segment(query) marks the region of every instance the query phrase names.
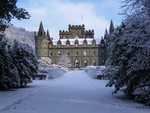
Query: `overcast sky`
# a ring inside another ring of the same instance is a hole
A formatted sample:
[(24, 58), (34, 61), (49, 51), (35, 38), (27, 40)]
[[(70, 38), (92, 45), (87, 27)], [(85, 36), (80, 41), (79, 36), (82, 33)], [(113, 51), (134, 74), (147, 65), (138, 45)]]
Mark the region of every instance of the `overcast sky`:
[(20, 7), (24, 8), (30, 13), (31, 17), (29, 20), (23, 20), (19, 21), (13, 20), (12, 23), (14, 26), (21, 27), (25, 28), (26, 30), (33, 31), (38, 31), (39, 27), (40, 21), (42, 21), (44, 26), (45, 31), (49, 30), (50, 34), (54, 39), (58, 39), (59, 37), (59, 30), (68, 30), (68, 26), (69, 24), (74, 25), (78, 25), (85, 24), (85, 28), (88, 30), (90, 29), (94, 29), (95, 31), (95, 38), (99, 38), (104, 35), (105, 28), (109, 29), (110, 20), (112, 19), (114, 23), (115, 26), (119, 25), (123, 19), (123, 16), (119, 15), (122, 11), (120, 8), (122, 4), (121, 5), (121, 0), (18, 0), (17, 6)]

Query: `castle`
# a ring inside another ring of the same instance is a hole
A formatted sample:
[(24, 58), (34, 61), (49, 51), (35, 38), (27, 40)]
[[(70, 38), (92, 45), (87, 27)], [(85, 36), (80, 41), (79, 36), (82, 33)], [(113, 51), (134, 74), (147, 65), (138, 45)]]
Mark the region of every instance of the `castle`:
[(107, 31), (107, 28), (104, 35), (104, 38), (98, 39), (94, 38), (94, 30), (85, 30), (85, 26), (83, 25), (69, 25), (68, 27), (68, 31), (59, 31), (59, 39), (57, 40), (52, 39), (50, 36), (49, 31), (45, 32), (44, 29), (42, 22), (41, 21), (38, 33), (35, 33), (35, 51), (38, 57), (49, 57), (55, 65), (56, 64), (58, 63), (60, 58), (62, 55), (66, 55), (71, 61), (72, 68), (76, 68), (83, 67), (90, 65), (98, 66), (99, 65), (103, 65), (106, 63), (105, 62), (109, 56), (109, 51), (110, 35), (114, 30), (114, 26), (112, 21), (111, 21), (109, 30), (109, 34)]

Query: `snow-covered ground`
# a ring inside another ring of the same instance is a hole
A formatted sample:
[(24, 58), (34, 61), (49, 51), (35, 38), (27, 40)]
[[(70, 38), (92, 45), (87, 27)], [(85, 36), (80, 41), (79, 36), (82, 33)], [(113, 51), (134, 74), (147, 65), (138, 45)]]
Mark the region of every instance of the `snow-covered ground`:
[(36, 80), (33, 84), (29, 85), (29, 88), (18, 89), (11, 91), (0, 92), (0, 113), (150, 113), (150, 109), (147, 107), (141, 104), (135, 102), (131, 100), (127, 100), (123, 97), (119, 95), (112, 96), (111, 94), (112, 88), (106, 88), (105, 85), (107, 81), (102, 80), (98, 80), (90, 78), (83, 70), (74, 70), (67, 73), (63, 76), (57, 79), (47, 80)]

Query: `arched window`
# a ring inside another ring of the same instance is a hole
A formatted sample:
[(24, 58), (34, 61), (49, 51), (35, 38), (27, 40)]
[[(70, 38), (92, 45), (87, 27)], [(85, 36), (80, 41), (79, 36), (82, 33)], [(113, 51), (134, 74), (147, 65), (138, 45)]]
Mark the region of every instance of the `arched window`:
[(61, 54), (60, 50), (59, 52), (58, 50), (58, 56), (62, 55)]
[(79, 43), (77, 39), (75, 41), (75, 47), (78, 47)]
[(87, 65), (87, 61), (85, 59), (84, 64), (85, 68)]
[(96, 66), (96, 62), (97, 61), (93, 60), (93, 66)]
[(83, 47), (87, 47), (87, 41), (86, 38), (83, 42)]
[(94, 52), (93, 50), (93, 56), (97, 55), (96, 54), (95, 50)]
[(77, 50), (75, 53), (75, 56), (78, 56), (79, 54)]
[(70, 54), (69, 50), (68, 52), (67, 50), (67, 56), (71, 55)]
[(70, 43), (69, 39), (67, 39), (66, 44), (67, 47), (70, 47)]
[(85, 56), (87, 56), (87, 51), (84, 51), (83, 54)]
[(53, 54), (51, 50), (49, 53), (49, 56), (53, 56)]
[(51, 39), (49, 42), (49, 46), (50, 48), (53, 47), (53, 43)]
[(58, 43), (58, 47), (61, 47), (62, 43), (61, 44), (61, 40), (58, 40), (57, 45)]
[(75, 68), (79, 68), (80, 63), (78, 59), (77, 58), (74, 62), (74, 66)]
[(95, 47), (96, 47), (96, 40), (94, 38), (92, 41), (92, 46)]

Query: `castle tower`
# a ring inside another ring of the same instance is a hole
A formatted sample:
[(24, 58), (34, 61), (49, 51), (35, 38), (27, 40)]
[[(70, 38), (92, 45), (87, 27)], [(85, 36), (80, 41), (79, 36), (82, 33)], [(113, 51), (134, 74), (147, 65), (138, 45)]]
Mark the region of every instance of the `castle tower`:
[(47, 30), (47, 36), (49, 40), (51, 40), (49, 32), (49, 30)]
[(48, 31), (46, 36), (46, 34), (44, 30), (44, 28), (42, 22), (40, 22), (39, 30), (37, 36), (35, 36), (35, 51), (38, 57), (42, 57), (40, 56), (47, 57), (48, 55), (48, 50), (50, 36)]
[(40, 25), (38, 33), (38, 36), (44, 36), (45, 34), (44, 28), (41, 20)]
[(107, 29), (105, 29), (104, 38), (107, 42), (108, 39), (108, 35), (109, 36)]
[(115, 28), (114, 27), (114, 26), (112, 19), (110, 23), (109, 34), (111, 35)]

